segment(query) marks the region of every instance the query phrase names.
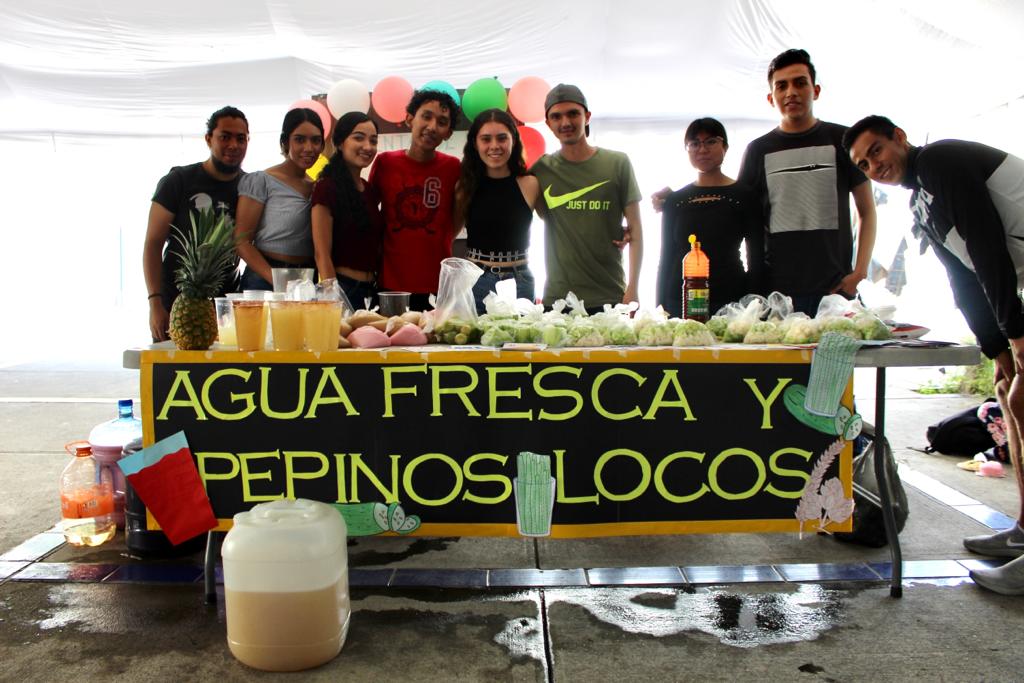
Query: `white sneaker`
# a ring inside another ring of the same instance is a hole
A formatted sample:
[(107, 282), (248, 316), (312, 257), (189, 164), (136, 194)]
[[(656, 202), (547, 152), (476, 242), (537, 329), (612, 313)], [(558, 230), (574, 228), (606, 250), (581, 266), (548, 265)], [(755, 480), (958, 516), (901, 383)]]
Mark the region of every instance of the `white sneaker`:
[(973, 536), (964, 539), (963, 544), (969, 551), (987, 556), (1008, 557), (1015, 558), (1024, 555), (1024, 532), (1018, 524), (994, 534)]
[(1024, 557), (1019, 557), (998, 568), (972, 570), (969, 577), (978, 585), (989, 590), (1005, 595), (1024, 595)]

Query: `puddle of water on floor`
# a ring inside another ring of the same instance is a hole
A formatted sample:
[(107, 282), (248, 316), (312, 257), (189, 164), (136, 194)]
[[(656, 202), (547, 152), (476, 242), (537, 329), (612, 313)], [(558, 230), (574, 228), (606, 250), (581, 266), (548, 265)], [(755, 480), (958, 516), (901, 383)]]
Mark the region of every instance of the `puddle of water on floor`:
[(851, 596), (850, 592), (826, 588), (815, 584), (802, 584), (787, 592), (749, 593), (715, 589), (691, 594), (674, 589), (627, 589), (613, 588), (582, 591), (567, 589), (544, 591), (550, 604), (561, 602), (576, 605), (586, 610), (600, 621), (628, 632), (663, 637), (691, 631), (699, 631), (717, 637), (722, 643), (737, 647), (750, 648), (766, 645), (814, 640), (823, 632), (841, 625), (845, 612), (845, 601)]

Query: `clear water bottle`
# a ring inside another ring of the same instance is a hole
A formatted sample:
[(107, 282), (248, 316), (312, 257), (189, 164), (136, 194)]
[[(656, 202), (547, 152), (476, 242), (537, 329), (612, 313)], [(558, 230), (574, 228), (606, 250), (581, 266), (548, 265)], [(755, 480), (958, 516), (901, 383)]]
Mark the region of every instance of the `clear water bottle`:
[(62, 529), (66, 540), (69, 544), (79, 546), (97, 546), (112, 538), (117, 531), (114, 516), (114, 489), (110, 471), (100, 466), (92, 455), (88, 442), (74, 442), (64, 447), (75, 457), (63, 471), (60, 478)]
[(88, 441), (94, 458), (101, 467), (109, 471), (114, 489), (114, 518), (118, 528), (124, 528), (125, 491), (126, 487), (124, 475), (116, 463), (123, 457), (123, 449), (129, 442), (142, 437), (142, 428), (141, 421), (134, 417), (132, 399), (123, 399), (118, 401), (118, 414), (117, 418), (100, 424), (93, 428), (89, 435)]

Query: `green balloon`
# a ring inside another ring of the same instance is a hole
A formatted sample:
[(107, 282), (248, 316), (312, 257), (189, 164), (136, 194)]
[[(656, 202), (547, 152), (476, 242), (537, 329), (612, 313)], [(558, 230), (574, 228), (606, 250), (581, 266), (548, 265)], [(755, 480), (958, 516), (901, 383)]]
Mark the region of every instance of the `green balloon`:
[(477, 115), (486, 110), (494, 108), (506, 111), (507, 105), (507, 94), (503, 85), (496, 78), (482, 78), (475, 81), (466, 88), (462, 100), (462, 107), (463, 113), (467, 120), (472, 121)]

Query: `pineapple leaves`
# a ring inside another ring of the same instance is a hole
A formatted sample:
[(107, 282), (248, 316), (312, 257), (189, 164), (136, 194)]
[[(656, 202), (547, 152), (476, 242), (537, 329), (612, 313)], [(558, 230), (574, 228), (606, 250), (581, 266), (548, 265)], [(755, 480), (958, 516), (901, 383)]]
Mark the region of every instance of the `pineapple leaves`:
[(181, 264), (175, 273), (175, 283), (182, 294), (193, 298), (208, 299), (216, 295), (228, 274), (237, 265), (236, 247), (238, 240), (234, 233), (234, 220), (225, 212), (215, 214), (210, 208), (190, 213), (191, 231), (172, 225), (172, 234), (178, 248), (171, 247), (181, 259)]

